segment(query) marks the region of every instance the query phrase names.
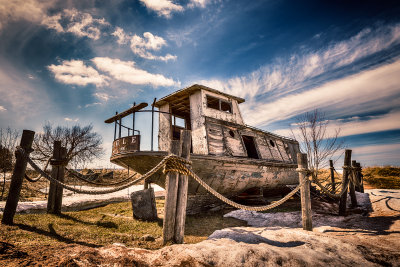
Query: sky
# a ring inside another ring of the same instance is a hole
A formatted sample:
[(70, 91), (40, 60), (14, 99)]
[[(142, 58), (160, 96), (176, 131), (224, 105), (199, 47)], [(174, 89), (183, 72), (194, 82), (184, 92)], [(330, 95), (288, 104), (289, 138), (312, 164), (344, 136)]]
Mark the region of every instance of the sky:
[[(115, 126), (103, 123), (105, 119), (128, 108), (135, 102), (151, 102), (177, 90), (197, 83), (247, 99), (240, 106), (245, 123), (278, 134), (289, 136), (298, 116), (317, 109), (324, 113), (331, 132), (340, 128), (340, 137), (348, 148), (353, 150), (353, 158), (361, 162), (363, 166), (384, 165), (400, 165), (400, 3), (396, 1), (329, 1), (307, 1), (271, 0), (267, 1), (211, 0), (136, 0), (96, 1), (0, 0), (0, 128), (28, 129), (40, 132), (44, 123), (67, 126), (92, 124), (94, 128), (103, 138), (104, 156), (92, 164), (108, 167)], [(148, 128), (149, 118), (138, 118), (138, 124)]]

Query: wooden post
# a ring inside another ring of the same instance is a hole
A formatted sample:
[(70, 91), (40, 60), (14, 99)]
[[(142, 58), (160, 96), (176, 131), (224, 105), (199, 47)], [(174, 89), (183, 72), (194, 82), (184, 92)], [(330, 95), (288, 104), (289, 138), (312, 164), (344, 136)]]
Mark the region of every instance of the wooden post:
[(361, 165), (358, 161), (356, 164), (356, 165), (358, 169), (357, 174), (357, 178), (359, 182), (360, 185), (359, 190), (362, 193), (364, 193), (364, 188), (363, 184), (362, 173)]
[[(300, 189), (301, 197), (302, 220), (303, 229), (305, 230), (312, 231), (312, 213), (311, 209), (310, 186), (310, 182), (305, 172), (299, 172), (299, 183), (303, 183), (304, 179), (306, 181)], [(301, 169), (305, 169), (305, 171), (308, 167), (307, 160), (307, 154), (298, 153), (297, 156), (298, 168)]]
[[(57, 184), (56, 186), (54, 204), (54, 214), (61, 214), (62, 202), (63, 192), (63, 188), (62, 186)], [(58, 166), (57, 180), (61, 182), (64, 182), (64, 175), (65, 173), (64, 169), (64, 165), (60, 166)], [(65, 147), (61, 147), (60, 152), (60, 158), (61, 160), (65, 160), (66, 158), (67, 151)]]
[[(174, 237), (175, 228), (176, 208), (177, 199), (178, 183), (179, 173), (173, 172), (169, 172), (166, 177), (166, 193), (164, 210), (163, 233), (163, 245), (170, 241), (173, 241)], [(176, 140), (172, 141), (171, 152), (172, 153), (178, 156), (182, 155), (181, 154), (181, 150), (182, 146), (180, 141)]]
[[(351, 203), (352, 207), (356, 207), (357, 205), (357, 200), (355, 190), (355, 182), (354, 184), (353, 179), (358, 179), (356, 173), (355, 173), (352, 171), (350, 171), (349, 174), (350, 175), (356, 174), (354, 178), (353, 176), (351, 181), (350, 179), (349, 188), (351, 200)], [(356, 162), (354, 159), (352, 162), (352, 167), (356, 168)]]
[(149, 189), (149, 186), (150, 182), (149, 181), (145, 179), (144, 184), (144, 189)]
[(331, 178), (332, 190), (331, 188), (332, 193), (335, 193), (336, 189), (335, 186), (335, 182), (334, 171), (333, 160), (329, 160), (330, 168), (330, 174)]
[(347, 166), (343, 169), (342, 188), (342, 192), (344, 192), (340, 199), (339, 206), (339, 215), (344, 216), (346, 215), (346, 208), (347, 196), (348, 186), (346, 186), (349, 179), (349, 171), (348, 167), (350, 167), (351, 161), (351, 156), (352, 150), (346, 149), (345, 152), (344, 162), (344, 166)]
[[(187, 201), (188, 189), (188, 176), (181, 174), (179, 176), (177, 198), (176, 215), (175, 230), (174, 241), (179, 244), (183, 243), (184, 239), (184, 235), (186, 214)], [(190, 159), (191, 137), (191, 130), (181, 130), (181, 134), (180, 134), (182, 142), (182, 152), (181, 156), (188, 160)]]
[[(56, 201), (56, 183), (52, 181), (50, 181), (49, 191), (47, 207), (47, 213), (56, 214), (56, 209), (55, 205)], [(53, 157), (51, 157), (55, 160), (60, 160), (61, 158), (61, 141), (54, 141), (53, 146)], [(53, 167), (52, 165), (52, 170), (51, 175), (53, 178), (58, 180), (59, 166), (55, 165)]]
[[(21, 155), (18, 152), (16, 155), (16, 161), (12, 175), (11, 182), (7, 199), (4, 211), (2, 220), (2, 224), (11, 225), (13, 224), (13, 219), (16, 212), (23, 180), (26, 170), (27, 164), (27, 160)], [(35, 133), (34, 131), (27, 130), (23, 130), (22, 136), (21, 138), (20, 145), (25, 151), (28, 156), (32, 149), (31, 148)]]

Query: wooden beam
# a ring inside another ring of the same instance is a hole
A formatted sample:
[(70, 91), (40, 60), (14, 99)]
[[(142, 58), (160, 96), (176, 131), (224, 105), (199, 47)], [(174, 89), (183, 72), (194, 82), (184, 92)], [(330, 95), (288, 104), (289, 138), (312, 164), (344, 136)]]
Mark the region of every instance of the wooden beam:
[(148, 104), (143, 102), (128, 109), (122, 112), (117, 114), (114, 116), (110, 118), (105, 120), (105, 123), (111, 123), (116, 121), (131, 114), (144, 108), (148, 106)]

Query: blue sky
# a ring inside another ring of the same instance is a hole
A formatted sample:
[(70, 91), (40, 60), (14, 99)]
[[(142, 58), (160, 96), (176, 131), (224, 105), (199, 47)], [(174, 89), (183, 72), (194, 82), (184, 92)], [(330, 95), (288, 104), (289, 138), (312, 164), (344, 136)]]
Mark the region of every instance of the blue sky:
[(400, 3), (396, 1), (251, 1), (201, 0), (171, 1), (167, 0), (93, 1), (0, 0), (0, 126), (39, 131), (46, 120), (56, 125), (93, 124), (96, 131), (103, 136), (106, 153), (103, 159), (95, 164), (107, 164), (113, 136), (113, 126), (104, 124), (104, 119), (136, 102), (152, 102), (154, 97), (159, 98), (181, 88), (198, 83), (245, 98), (246, 102), (240, 105), (246, 123), (279, 134), (288, 135), (295, 117), (319, 107), (325, 113), (332, 129), (341, 128), (341, 137), (353, 151), (354, 157), (365, 165), (400, 165), (400, 15)]

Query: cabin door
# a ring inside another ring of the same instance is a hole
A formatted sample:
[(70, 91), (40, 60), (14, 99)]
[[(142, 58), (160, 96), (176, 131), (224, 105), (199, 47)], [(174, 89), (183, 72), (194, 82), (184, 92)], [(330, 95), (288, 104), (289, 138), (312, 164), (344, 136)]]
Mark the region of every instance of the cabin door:
[(255, 143), (254, 138), (251, 136), (242, 135), (243, 142), (246, 148), (247, 152), (249, 158), (259, 159), (259, 157)]

